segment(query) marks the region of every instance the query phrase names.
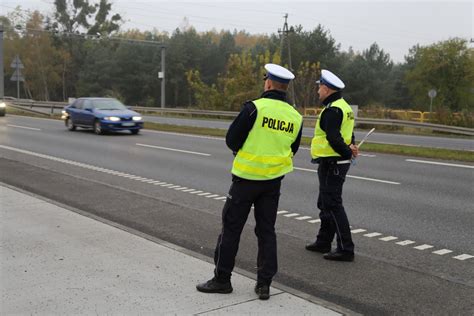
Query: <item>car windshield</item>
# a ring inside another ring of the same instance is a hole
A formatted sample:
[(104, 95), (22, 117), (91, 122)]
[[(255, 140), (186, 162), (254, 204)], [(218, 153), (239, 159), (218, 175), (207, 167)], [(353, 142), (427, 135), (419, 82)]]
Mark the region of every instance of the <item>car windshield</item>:
[(92, 101), (94, 108), (101, 110), (127, 110), (127, 108), (121, 103), (117, 100), (113, 99), (97, 99), (99, 100), (94, 100)]

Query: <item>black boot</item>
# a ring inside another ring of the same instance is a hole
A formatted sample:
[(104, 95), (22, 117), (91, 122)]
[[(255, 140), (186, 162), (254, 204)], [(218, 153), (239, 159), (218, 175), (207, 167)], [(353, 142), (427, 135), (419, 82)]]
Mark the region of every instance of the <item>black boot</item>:
[(325, 260), (339, 261), (343, 261), (350, 262), (354, 261), (354, 253), (337, 251), (333, 251), (333, 252), (328, 253), (323, 256)]
[(268, 300), (270, 296), (269, 294), (270, 290), (269, 291), (269, 286), (264, 284), (259, 284), (257, 283), (255, 287), (255, 292), (258, 296), (260, 300)]
[(327, 253), (331, 251), (331, 245), (323, 245), (319, 244), (316, 242), (312, 243), (305, 246), (306, 250), (311, 251), (322, 253)]
[(222, 282), (220, 282), (215, 278), (212, 279), (207, 281), (207, 282), (199, 284), (196, 287), (197, 290), (201, 292), (208, 293), (214, 293), (227, 294), (232, 292), (233, 290), (232, 286), (230, 281)]

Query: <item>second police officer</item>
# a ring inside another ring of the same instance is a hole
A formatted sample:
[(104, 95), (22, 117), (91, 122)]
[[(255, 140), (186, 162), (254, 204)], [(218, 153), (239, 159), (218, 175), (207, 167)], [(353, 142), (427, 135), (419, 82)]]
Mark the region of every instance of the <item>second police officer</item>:
[[(321, 225), (315, 242), (306, 246), (306, 250), (325, 253), (324, 258), (328, 260), (343, 261), (354, 261), (354, 245), (352, 240), (349, 222), (342, 201), (342, 189), (352, 159), (358, 155), (358, 148), (355, 144), (353, 131), (354, 125), (354, 115), (352, 109), (342, 97), (342, 91), (345, 85), (341, 79), (328, 70), (322, 70), (318, 88), (319, 99), (325, 107), (320, 114), (316, 123), (314, 137), (311, 144), (312, 163), (318, 163), (319, 194), (317, 204), (320, 214)], [(331, 252), (331, 244), (336, 234), (337, 248)]]
[(277, 270), (277, 246), (275, 226), (280, 193), (281, 181), (285, 175), (293, 170), (292, 158), (299, 148), (302, 130), (302, 117), (286, 100), (287, 87), (294, 76), (288, 69), (275, 64), (265, 64), (264, 91), (260, 98), (245, 103), (241, 111), (229, 128), (226, 137), (226, 144), (235, 154), (232, 170), (232, 184), (222, 214), (222, 230), (218, 238), (214, 258), (214, 277), (208, 281), (197, 285), (197, 290), (206, 293), (231, 293), (233, 289), (231, 283), (231, 274), (234, 267), (241, 234), (253, 204), (256, 224), (255, 231), (258, 241), (256, 293), (260, 299), (269, 299), (269, 286)]

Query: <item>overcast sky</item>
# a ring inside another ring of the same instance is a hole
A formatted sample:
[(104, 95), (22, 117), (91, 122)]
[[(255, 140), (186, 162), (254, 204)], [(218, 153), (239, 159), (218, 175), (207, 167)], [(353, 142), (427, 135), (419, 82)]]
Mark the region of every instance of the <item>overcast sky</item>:
[[(112, 10), (122, 15), (126, 22), (121, 29), (136, 28), (142, 30), (150, 30), (154, 28), (172, 33), (176, 28), (182, 25), (185, 17), (198, 31), (215, 30), (244, 30), (252, 34), (264, 33), (268, 34), (275, 33), (283, 27), (285, 13), (289, 14), (288, 25), (302, 25), (305, 30), (312, 30), (320, 23), (326, 28), (344, 51), (351, 47), (357, 51), (362, 51), (375, 42), (397, 62), (402, 62), (409, 49), (416, 44), (427, 45), (454, 37), (459, 37), (470, 40), (474, 37), (474, 9), (473, 0), (429, 1), (423, 0), (413, 1), (403, 0), (395, 1), (367, 0), (339, 1), (335, 0), (291, 1), (258, 0), (248, 1), (192, 1), (112, 0)], [(18, 5), (23, 9), (38, 10), (44, 13), (52, 13), (54, 0), (0, 0), (0, 11), (2, 15)], [(90, 2), (99, 2), (99, 0), (90, 0)]]

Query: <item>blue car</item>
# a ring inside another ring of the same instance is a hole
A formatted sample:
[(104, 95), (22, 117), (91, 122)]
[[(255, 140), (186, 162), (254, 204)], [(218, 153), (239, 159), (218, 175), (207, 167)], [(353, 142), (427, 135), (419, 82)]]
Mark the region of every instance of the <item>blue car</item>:
[(143, 121), (142, 116), (138, 113), (129, 109), (119, 101), (113, 98), (79, 98), (70, 105), (65, 107), (62, 113), (62, 117), (65, 121), (65, 125), (70, 131), (74, 131), (77, 127), (88, 128), (92, 128), (95, 133), (99, 135), (107, 131), (117, 131), (128, 130), (133, 134), (138, 134), (143, 125)]

